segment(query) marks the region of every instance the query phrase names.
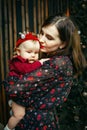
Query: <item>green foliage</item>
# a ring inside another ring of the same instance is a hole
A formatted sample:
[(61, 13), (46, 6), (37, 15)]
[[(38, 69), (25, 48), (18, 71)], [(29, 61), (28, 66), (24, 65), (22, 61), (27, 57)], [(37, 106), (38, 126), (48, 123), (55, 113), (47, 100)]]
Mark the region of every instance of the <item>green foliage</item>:
[(70, 0), (70, 15), (75, 22), (78, 27), (78, 28), (81, 33), (80, 32), (81, 40), (82, 48), (84, 53), (87, 59), (87, 52), (86, 54), (87, 48), (87, 0), (74, 0), (76, 1)]

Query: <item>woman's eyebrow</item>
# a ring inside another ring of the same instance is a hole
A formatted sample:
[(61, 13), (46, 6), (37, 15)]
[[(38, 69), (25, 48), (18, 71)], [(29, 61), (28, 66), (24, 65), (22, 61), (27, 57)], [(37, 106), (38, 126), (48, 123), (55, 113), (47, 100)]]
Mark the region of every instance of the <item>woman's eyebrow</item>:
[(49, 34), (47, 34), (45, 35), (51, 39), (54, 39), (54, 37)]

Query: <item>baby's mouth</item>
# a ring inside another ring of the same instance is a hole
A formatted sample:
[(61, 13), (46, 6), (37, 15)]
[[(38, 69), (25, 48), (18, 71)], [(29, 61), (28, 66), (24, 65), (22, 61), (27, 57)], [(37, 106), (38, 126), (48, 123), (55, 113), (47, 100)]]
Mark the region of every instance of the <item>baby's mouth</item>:
[(28, 63), (31, 63), (36, 62), (34, 61), (36, 60), (32, 59), (28, 61), (30, 62)]

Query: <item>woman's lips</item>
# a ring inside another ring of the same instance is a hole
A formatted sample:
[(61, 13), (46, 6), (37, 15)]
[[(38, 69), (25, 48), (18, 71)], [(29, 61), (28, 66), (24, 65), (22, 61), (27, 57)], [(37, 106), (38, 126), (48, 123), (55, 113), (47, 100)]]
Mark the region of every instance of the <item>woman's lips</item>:
[(44, 45), (43, 42), (40, 42), (40, 47), (41, 49), (45, 47), (42, 45)]
[(40, 46), (41, 49), (45, 47), (41, 45)]

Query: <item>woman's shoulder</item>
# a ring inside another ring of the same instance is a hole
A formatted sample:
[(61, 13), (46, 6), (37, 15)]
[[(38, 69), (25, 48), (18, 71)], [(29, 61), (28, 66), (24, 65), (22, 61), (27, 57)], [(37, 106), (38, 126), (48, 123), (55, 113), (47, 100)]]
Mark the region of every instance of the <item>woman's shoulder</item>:
[(50, 64), (55, 67), (62, 69), (66, 69), (71, 68), (72, 70), (73, 66), (72, 62), (69, 56), (55, 56), (50, 59)]
[(56, 63), (61, 64), (65, 64), (63, 63), (69, 64), (67, 63), (71, 64), (70, 63), (72, 64), (71, 58), (68, 56), (64, 56), (60, 55), (62, 56), (55, 56), (52, 58), (50, 59), (52, 60)]

